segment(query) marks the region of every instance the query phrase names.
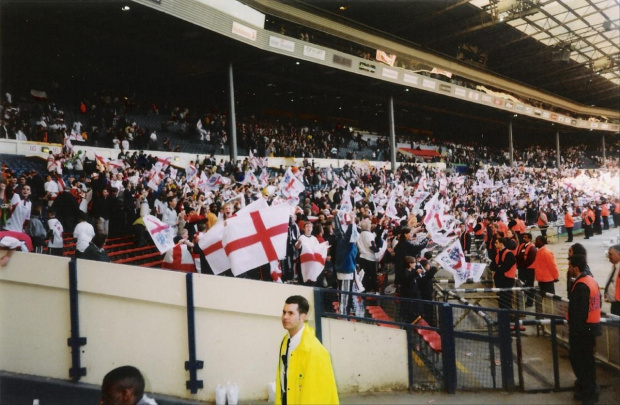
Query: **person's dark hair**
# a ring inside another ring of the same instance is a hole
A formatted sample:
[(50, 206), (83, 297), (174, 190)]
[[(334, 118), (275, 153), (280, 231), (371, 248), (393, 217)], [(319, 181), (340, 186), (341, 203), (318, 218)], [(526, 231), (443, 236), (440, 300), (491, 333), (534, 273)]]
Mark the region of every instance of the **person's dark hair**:
[(532, 234), (530, 233), (524, 233), (523, 235), (528, 237), (529, 240), (532, 240)]
[(544, 245), (548, 244), (547, 243), (547, 241), (545, 237), (541, 235), (537, 237), (536, 240), (541, 242)]
[(100, 249), (102, 248), (105, 243), (107, 239), (107, 235), (98, 233), (99, 234), (96, 234), (92, 240), (92, 243)]
[(429, 262), (432, 258), (433, 254), (431, 251), (426, 251), (424, 254), (424, 259), (428, 260)]
[(308, 314), (309, 310), (309, 303), (306, 298), (302, 297), (304, 296), (295, 295), (287, 298), (285, 302), (287, 304), (297, 304), (298, 306), (298, 310), (300, 314)]
[(399, 239), (403, 239), (406, 237), (404, 236), (408, 234), (411, 232), (411, 228), (410, 228), (406, 226), (402, 226), (400, 229), (399, 234)]
[(587, 258), (587, 252), (585, 248), (582, 244), (578, 243), (574, 243), (570, 248), (572, 251), (574, 256), (575, 255), (582, 255)]
[(502, 245), (506, 247), (508, 244), (508, 239), (503, 237), (499, 238), (496, 240), (499, 241)]
[(323, 228), (320, 222), (317, 222), (313, 229), (312, 235), (315, 236), (320, 234), (323, 230)]
[(207, 224), (203, 222), (201, 222), (197, 224), (197, 231), (199, 232), (203, 232), (207, 230)]
[(610, 247), (610, 249), (616, 250), (615, 251), (620, 253), (620, 244), (616, 244)]
[(108, 372), (105, 376), (102, 383), (102, 391), (109, 386), (116, 386), (115, 390), (121, 390), (128, 389), (133, 390), (137, 402), (144, 396), (145, 381), (140, 371), (136, 368), (132, 366), (122, 366)]
[(415, 263), (416, 261), (415, 257), (411, 256), (405, 256), (403, 260), (405, 264)]
[(586, 256), (579, 254), (574, 254), (568, 258), (568, 261), (571, 266), (576, 267), (582, 272), (584, 271), (587, 265), (587, 261)]

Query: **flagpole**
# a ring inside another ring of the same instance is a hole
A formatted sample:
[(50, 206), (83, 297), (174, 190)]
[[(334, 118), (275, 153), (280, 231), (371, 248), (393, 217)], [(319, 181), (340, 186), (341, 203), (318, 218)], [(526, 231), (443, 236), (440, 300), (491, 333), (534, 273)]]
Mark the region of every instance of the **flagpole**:
[(237, 151), (237, 145), (236, 122), (235, 116), (236, 114), (235, 106), (234, 87), (234, 81), (233, 66), (230, 62), (228, 71), (229, 81), (229, 98), (230, 106), (229, 111), (230, 133), (229, 141), (230, 143), (229, 155), (233, 165), (236, 163), (238, 154)]
[(395, 130), (394, 107), (393, 97), (390, 95), (389, 102), (389, 129), (390, 139), (389, 137), (390, 143), (390, 154), (391, 168), (393, 173), (396, 173), (396, 147)]

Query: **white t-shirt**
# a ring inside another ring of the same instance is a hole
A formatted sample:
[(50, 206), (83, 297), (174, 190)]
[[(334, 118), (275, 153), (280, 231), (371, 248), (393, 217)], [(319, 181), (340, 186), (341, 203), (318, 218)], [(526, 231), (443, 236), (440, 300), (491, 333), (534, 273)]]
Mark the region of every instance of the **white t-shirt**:
[(74, 230), (73, 236), (77, 239), (76, 245), (76, 249), (82, 253), (83, 253), (95, 235), (94, 227), (89, 223), (84, 221), (77, 224)]
[(63, 231), (63, 227), (59, 220), (55, 218), (51, 218), (47, 221), (49, 229), (53, 232), (52, 238), (50, 238), (48, 243), (48, 247), (53, 248), (63, 248), (63, 240), (62, 235)]
[(19, 232), (23, 232), (24, 223), (30, 219), (31, 207), (32, 205), (30, 201), (22, 201), (22, 200), (19, 194), (14, 194), (11, 200), (11, 206), (13, 207), (13, 211), (10, 218), (7, 221), (5, 228), (7, 230)]
[(60, 190), (58, 185), (55, 181), (51, 180), (44, 184), (44, 190), (48, 193), (50, 193), (50, 199), (55, 199), (57, 196)]
[(357, 244), (361, 258), (366, 260), (375, 262), (376, 258), (374, 252), (370, 248), (372, 244), (375, 240), (375, 235), (368, 231), (364, 231), (360, 233)]

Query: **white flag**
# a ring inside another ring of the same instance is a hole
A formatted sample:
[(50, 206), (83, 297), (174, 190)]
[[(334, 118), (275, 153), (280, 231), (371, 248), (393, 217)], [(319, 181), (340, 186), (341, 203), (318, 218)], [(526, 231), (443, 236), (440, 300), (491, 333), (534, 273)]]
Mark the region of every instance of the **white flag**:
[(174, 229), (160, 220), (156, 217), (151, 215), (144, 216), (144, 223), (156, 246), (160, 253), (164, 253), (173, 248), (175, 245), (173, 240), (174, 236)]
[(455, 285), (457, 288), (469, 278), (471, 277), (470, 270), (467, 269), (464, 255), (460, 243), (457, 239), (455, 242), (443, 251), (436, 257), (435, 261), (448, 271), (454, 275)]
[(286, 255), (286, 249), (288, 233), (288, 225), (290, 213), (288, 206), (282, 204), (274, 207), (252, 212), (248, 215), (237, 216), (227, 219), (222, 242), (231, 264), (231, 270), (235, 276), (272, 261), (283, 259)]
[(319, 243), (315, 238), (307, 238), (300, 238), (301, 242), (301, 252), (300, 257), (301, 269), (304, 282), (311, 281), (315, 281), (324, 269), (329, 246), (328, 242)]

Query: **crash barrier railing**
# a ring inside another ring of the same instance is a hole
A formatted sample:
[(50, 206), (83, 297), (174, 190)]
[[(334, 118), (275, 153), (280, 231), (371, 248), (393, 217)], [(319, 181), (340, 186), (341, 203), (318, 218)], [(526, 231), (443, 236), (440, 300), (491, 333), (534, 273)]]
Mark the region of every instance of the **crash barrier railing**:
[[(602, 335), (597, 337), (595, 349), (595, 357), (600, 361), (607, 365), (620, 370), (620, 346), (618, 343), (620, 340), (620, 317), (603, 311), (602, 314), (603, 319), (602, 324)], [(564, 318), (567, 312), (569, 300), (567, 298), (545, 292), (543, 295), (536, 294), (536, 308), (541, 308), (543, 312), (556, 315)], [(568, 345), (568, 328), (566, 324), (558, 325), (557, 336), (560, 341), (564, 346)], [(540, 334), (546, 335), (551, 333), (551, 329), (550, 325), (543, 324), (537, 327)]]
[[(443, 297), (445, 301), (453, 300), (489, 311), (487, 307), (492, 305), (492, 299), (498, 302), (499, 298), (490, 294), (482, 295), (480, 293), (500, 292), (510, 290), (514, 292), (512, 306), (517, 309), (523, 308), (526, 293), (534, 291), (532, 311), (517, 310), (513, 309), (509, 310), (511, 321), (511, 330), (514, 334), (514, 351), (518, 373), (519, 390), (535, 392), (542, 391), (572, 389), (572, 380), (561, 381), (560, 377), (559, 356), (559, 348), (568, 348), (568, 330), (565, 318), (568, 300), (553, 294), (545, 294), (541, 296), (537, 288), (516, 287), (511, 289), (479, 288), (465, 289), (467, 288), (451, 289), (445, 288), (444, 285), (436, 284), (435, 287), (438, 292), (438, 296)], [(598, 360), (607, 365), (618, 368), (619, 351), (618, 346), (620, 326), (620, 317), (603, 313), (603, 318), (601, 322), (603, 327), (603, 334), (598, 338), (595, 355)], [(524, 356), (523, 341), (530, 342), (533, 338), (538, 339), (538, 346), (544, 349), (537, 352), (530, 350), (535, 346), (529, 346)], [(541, 337), (549, 340), (551, 344), (551, 351), (547, 350), (540, 343)], [(549, 368), (549, 364), (553, 366), (548, 373), (540, 372), (541, 368)], [(526, 326), (535, 326), (535, 333), (531, 331), (526, 332)], [(482, 309), (476, 309), (479, 315)], [(553, 374), (553, 379), (548, 378)], [(459, 293), (468, 297), (462, 297)]]
[(499, 389), (514, 390), (513, 355), (509, 311), (492, 308), (484, 308), (467, 305), (418, 300), (391, 296), (383, 296), (316, 288), (315, 293), (315, 317), (317, 321), (317, 336), (321, 336), (320, 319), (325, 318), (339, 319), (344, 321), (370, 323), (383, 327), (402, 329), (407, 335), (409, 386), (411, 390), (422, 387), (440, 389), (453, 394), (458, 389)]

